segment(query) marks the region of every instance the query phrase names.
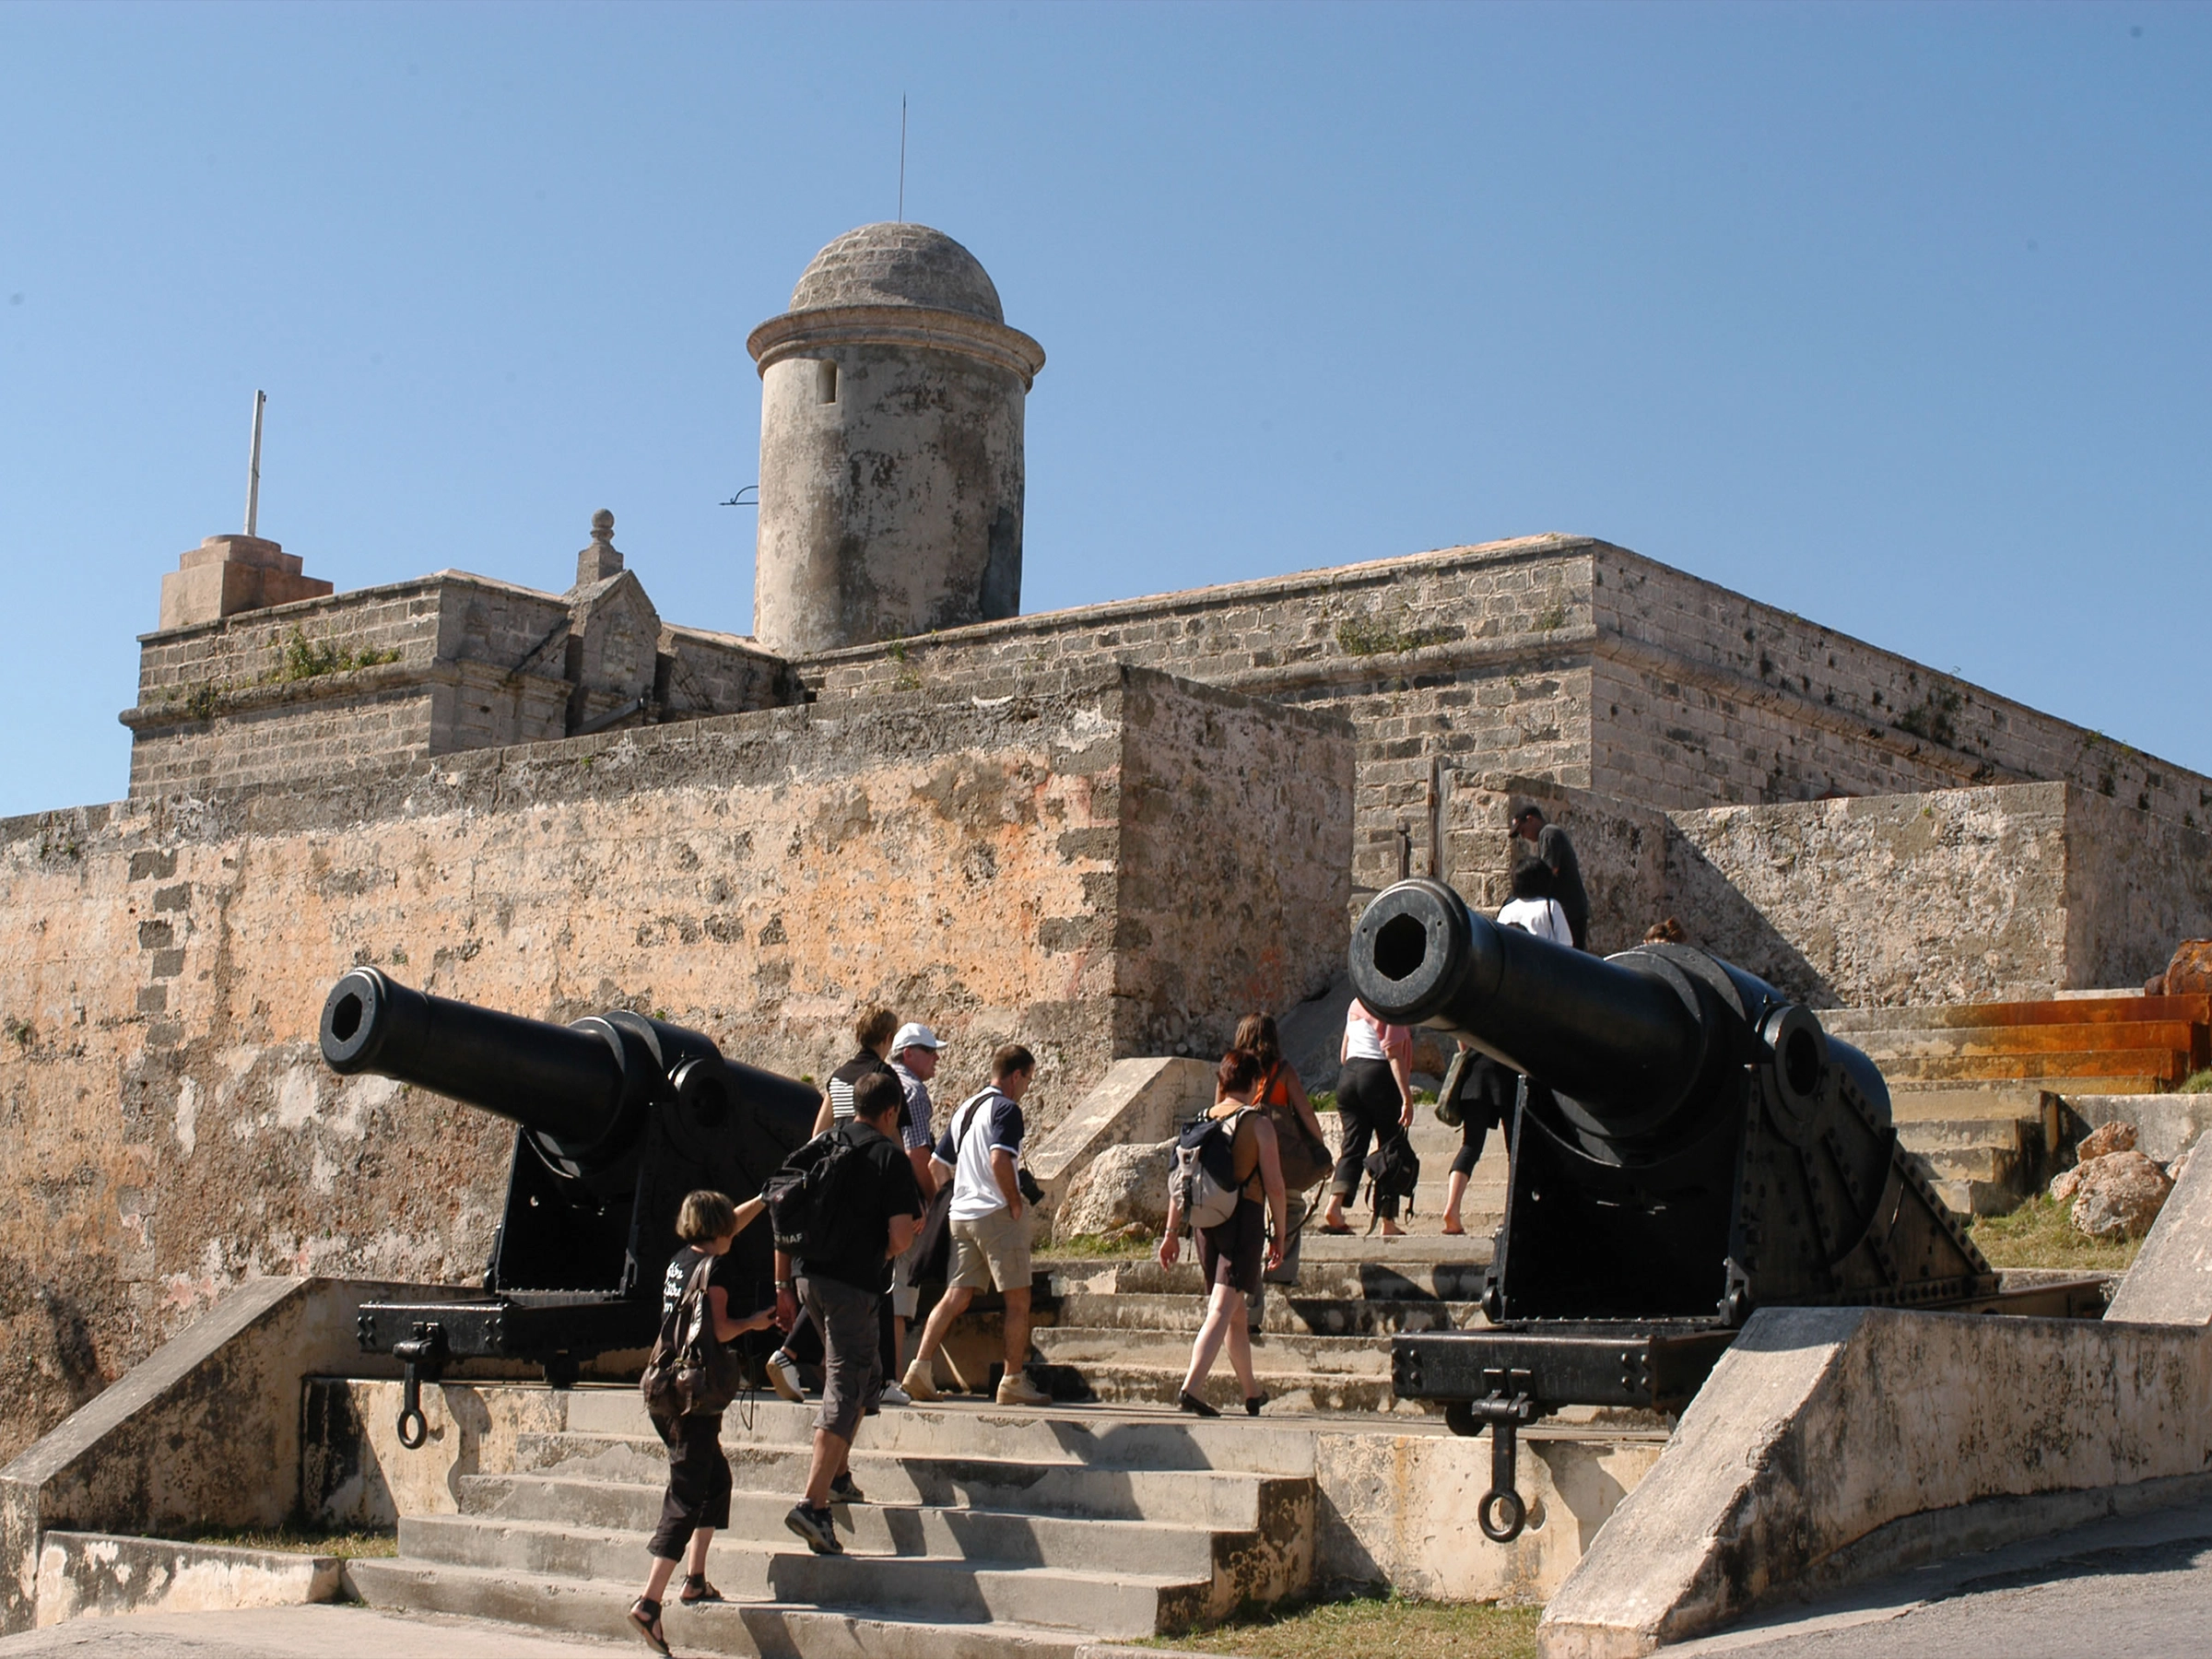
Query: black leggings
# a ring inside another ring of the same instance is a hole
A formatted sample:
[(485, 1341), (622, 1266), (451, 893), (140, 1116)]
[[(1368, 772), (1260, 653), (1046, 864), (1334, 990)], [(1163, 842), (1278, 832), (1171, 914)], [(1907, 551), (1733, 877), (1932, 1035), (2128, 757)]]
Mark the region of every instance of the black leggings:
[(652, 1418), (670, 1454), (670, 1471), (660, 1521), (648, 1544), (649, 1555), (662, 1560), (680, 1560), (698, 1528), (723, 1529), (728, 1527), (733, 1479), (731, 1468), (719, 1442), (724, 1416), (718, 1414)]
[(1512, 1141), (1512, 1126), (1517, 1089), (1517, 1075), (1486, 1055), (1475, 1055), (1461, 1084), (1459, 1100), (1462, 1115), (1463, 1142), (1449, 1168), (1452, 1173), (1469, 1177), (1478, 1160), (1489, 1128), (1495, 1123), (1510, 1155)]
[[(1406, 1132), (1399, 1121), (1405, 1101), (1388, 1062), (1368, 1059), (1346, 1060), (1338, 1077), (1336, 1101), (1342, 1126), (1341, 1148), (1331, 1189), (1339, 1201), (1350, 1199), (1358, 1192), (1371, 1139), (1383, 1147), (1405, 1138)], [(1376, 1211), (1384, 1219), (1394, 1219), (1399, 1210), (1395, 1194), (1378, 1194)]]

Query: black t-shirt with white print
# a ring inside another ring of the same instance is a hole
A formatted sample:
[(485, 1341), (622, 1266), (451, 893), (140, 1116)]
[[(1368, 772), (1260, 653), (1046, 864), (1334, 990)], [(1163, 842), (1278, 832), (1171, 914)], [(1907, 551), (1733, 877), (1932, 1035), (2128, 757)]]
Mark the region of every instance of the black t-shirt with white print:
[[(689, 1245), (680, 1248), (671, 1259), (664, 1279), (662, 1308), (664, 1318), (674, 1310), (700, 1261), (707, 1258), (707, 1253)], [(706, 1286), (723, 1288), (726, 1294), (725, 1312), (731, 1318), (740, 1317), (747, 1311), (739, 1306), (746, 1284), (734, 1252), (712, 1258), (713, 1265), (707, 1272)]]

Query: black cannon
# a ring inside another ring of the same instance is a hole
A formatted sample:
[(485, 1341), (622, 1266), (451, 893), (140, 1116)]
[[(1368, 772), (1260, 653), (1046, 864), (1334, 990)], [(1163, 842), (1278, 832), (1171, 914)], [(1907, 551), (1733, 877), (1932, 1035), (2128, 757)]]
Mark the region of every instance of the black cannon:
[[(401, 1441), (417, 1446), (424, 1432), (418, 1389), (455, 1359), (495, 1358), (535, 1362), (556, 1387), (572, 1383), (582, 1364), (598, 1354), (649, 1347), (658, 1328), (662, 1269), (678, 1246), (674, 1225), (684, 1194), (702, 1186), (747, 1199), (810, 1133), (819, 1098), (812, 1086), (725, 1059), (704, 1035), (620, 1009), (560, 1027), (412, 991), (374, 968), (355, 968), (333, 985), (322, 1014), (321, 1051), (340, 1075), (371, 1073), (424, 1088), (517, 1124), (504, 1209), (479, 1297), (411, 1303), (370, 1302), (359, 1313), (362, 1348), (398, 1357), (406, 1368)], [(741, 1232), (735, 1252), (762, 1306), (773, 1293), (769, 1229)]]
[(2079, 1286), (2004, 1296), (1996, 1275), (1897, 1143), (1887, 1085), (1865, 1054), (1828, 1036), (1813, 1013), (1764, 982), (1693, 947), (1658, 944), (1603, 959), (1492, 924), (1441, 883), (1414, 880), (1378, 895), (1354, 929), (1349, 967), (1355, 993), (1382, 1018), (1448, 1032), (1522, 1075), (1513, 1117), (1507, 1206), (1484, 1288), (1488, 1330), (1398, 1336), (1394, 1343), (1394, 1384), (1400, 1397), (1440, 1401), (1459, 1433), (1493, 1430), (1493, 1481), (1477, 1514), (1485, 1534), (1501, 1542), (1518, 1534), (1525, 1511), (1512, 1486), (1517, 1430), (1563, 1405), (1681, 1410), (1754, 1310), (1765, 1305), (1857, 1305), (2067, 1313), (2080, 1310)]

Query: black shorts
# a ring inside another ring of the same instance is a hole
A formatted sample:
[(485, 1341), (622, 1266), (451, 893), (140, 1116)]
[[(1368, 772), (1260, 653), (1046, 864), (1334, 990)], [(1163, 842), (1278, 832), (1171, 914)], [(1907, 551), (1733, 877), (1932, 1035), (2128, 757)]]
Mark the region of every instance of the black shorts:
[(1265, 1207), (1261, 1202), (1243, 1196), (1229, 1220), (1198, 1231), (1199, 1263), (1208, 1287), (1228, 1287), (1248, 1295), (1259, 1293), (1265, 1254)]

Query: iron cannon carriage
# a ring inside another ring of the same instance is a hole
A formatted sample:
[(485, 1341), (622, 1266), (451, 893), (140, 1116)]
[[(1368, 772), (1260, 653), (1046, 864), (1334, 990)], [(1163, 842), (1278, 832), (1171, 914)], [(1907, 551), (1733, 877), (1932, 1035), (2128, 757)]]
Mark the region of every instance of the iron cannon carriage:
[(1354, 928), (1349, 967), (1356, 994), (1380, 1018), (1444, 1032), (1521, 1074), (1512, 1127), (1507, 1203), (1484, 1286), (1485, 1330), (1399, 1335), (1393, 1344), (1394, 1387), (1400, 1397), (1441, 1402), (1457, 1432), (1493, 1431), (1493, 1480), (1477, 1517), (1487, 1536), (1510, 1541), (1526, 1516), (1513, 1486), (1517, 1430), (1565, 1405), (1680, 1411), (1756, 1309), (1771, 1305), (1855, 1305), (2069, 1314), (2085, 1311), (2084, 1286), (2053, 1286), (2010, 1294), (1897, 1141), (1887, 1085), (1868, 1056), (1827, 1034), (1814, 1012), (1753, 975), (1687, 945), (1650, 945), (1603, 959), (1491, 924), (1440, 882), (1413, 879), (1379, 894)]
[[(454, 1360), (488, 1358), (535, 1362), (556, 1387), (571, 1384), (583, 1362), (601, 1354), (649, 1347), (658, 1328), (662, 1268), (678, 1246), (674, 1225), (684, 1194), (701, 1186), (748, 1198), (810, 1132), (820, 1097), (810, 1085), (726, 1059), (705, 1035), (621, 1009), (559, 1026), (426, 994), (366, 966), (346, 973), (328, 993), (319, 1037), (324, 1062), (340, 1075), (375, 1074), (440, 1093), (517, 1124), (503, 1210), (480, 1296), (363, 1305), (358, 1322), (363, 1350), (396, 1356), (404, 1366), (402, 1443), (418, 1446), (425, 1432), (418, 1391)], [(741, 1233), (734, 1252), (760, 1304), (771, 1299), (772, 1273), (767, 1228)]]

